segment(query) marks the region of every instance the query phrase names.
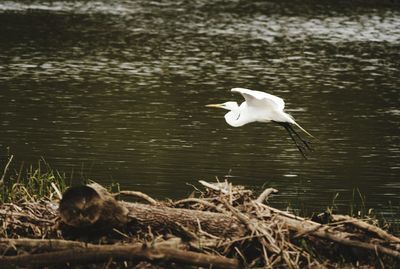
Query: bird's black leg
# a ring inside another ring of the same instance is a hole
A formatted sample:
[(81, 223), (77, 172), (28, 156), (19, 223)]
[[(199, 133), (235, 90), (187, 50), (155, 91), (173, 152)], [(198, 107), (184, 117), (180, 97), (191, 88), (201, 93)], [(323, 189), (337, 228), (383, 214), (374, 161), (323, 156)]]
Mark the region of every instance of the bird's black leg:
[(309, 142), (301, 137), (295, 130), (292, 126), (292, 125), (288, 123), (288, 127), (296, 136), (305, 146), (308, 150), (312, 151), (313, 149), (311, 147)]
[(289, 125), (284, 125), (285, 128), (289, 134), (294, 143), (298, 149), (299, 151), (306, 160), (307, 158), (305, 152), (305, 148), (301, 145), (300, 145), (293, 135), (292, 130), (287, 126), (291, 126)]
[[(290, 136), (294, 143), (298, 149), (299, 151), (306, 160), (307, 158), (305, 152), (306, 148), (304, 148), (304, 146), (298, 143), (295, 136), (292, 134), (295, 133), (291, 127), (289, 123), (285, 122), (274, 122), (284, 127)], [(304, 143), (302, 139), (300, 139), (303, 143)], [(298, 136), (297, 134), (296, 136)]]

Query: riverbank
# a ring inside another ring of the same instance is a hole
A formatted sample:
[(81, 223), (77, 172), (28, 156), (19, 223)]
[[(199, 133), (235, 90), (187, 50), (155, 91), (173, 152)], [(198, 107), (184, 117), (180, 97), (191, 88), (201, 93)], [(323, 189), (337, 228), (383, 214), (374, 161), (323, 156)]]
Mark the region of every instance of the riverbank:
[(95, 183), (67, 188), (64, 177), (47, 166), (29, 170), (25, 176), (2, 174), (1, 199), (0, 248), (3, 255), (0, 259), (0, 267), (13, 266), (22, 267), (30, 265), (75, 268), (192, 268), (202, 267), (225, 268), (277, 268), (283, 266), (290, 268), (349, 268), (357, 266), (395, 268), (400, 265), (399, 238), (376, 226), (379, 222), (371, 216), (365, 216), (361, 219), (327, 212), (304, 218), (268, 205), (268, 199), (272, 199), (276, 190), (267, 187), (261, 194), (227, 182), (211, 182), (200, 181), (194, 188), (192, 195), (176, 201), (160, 201), (140, 192), (106, 189)]

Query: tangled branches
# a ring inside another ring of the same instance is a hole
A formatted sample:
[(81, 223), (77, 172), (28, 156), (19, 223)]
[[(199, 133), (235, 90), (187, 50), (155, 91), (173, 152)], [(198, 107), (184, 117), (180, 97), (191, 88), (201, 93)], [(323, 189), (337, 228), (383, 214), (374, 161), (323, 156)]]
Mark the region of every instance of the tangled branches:
[[(234, 186), (228, 182), (214, 183), (200, 181), (202, 189), (196, 188), (196, 195), (177, 201), (156, 201), (147, 195), (137, 192), (125, 192), (111, 194), (99, 184), (93, 184), (71, 188), (64, 193), (59, 208), (56, 200), (45, 200), (15, 204), (9, 203), (0, 205), (1, 224), (0, 249), (3, 255), (0, 259), (0, 267), (12, 264), (19, 266), (36, 265), (40, 266), (55, 265), (67, 265), (74, 269), (73, 264), (100, 264), (108, 268), (145, 268), (150, 264), (159, 268), (205, 267), (222, 268), (310, 268), (341, 267), (349, 265), (362, 264), (375, 267), (397, 267), (400, 259), (400, 239), (390, 234), (367, 221), (340, 215), (321, 215), (318, 222), (296, 216), (290, 213), (269, 206), (264, 202), (277, 190), (267, 189), (258, 196), (251, 191), (239, 186)], [(125, 195), (137, 198), (147, 203), (116, 201), (115, 197)]]

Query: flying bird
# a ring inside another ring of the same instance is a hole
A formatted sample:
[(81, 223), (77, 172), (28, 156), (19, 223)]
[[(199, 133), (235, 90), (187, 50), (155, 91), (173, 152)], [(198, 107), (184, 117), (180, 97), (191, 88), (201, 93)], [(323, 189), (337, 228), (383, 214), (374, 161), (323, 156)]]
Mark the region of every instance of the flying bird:
[(285, 103), (283, 99), (281, 98), (264, 92), (251, 90), (243, 88), (234, 88), (230, 91), (239, 93), (244, 97), (245, 101), (240, 104), (240, 107), (237, 102), (231, 101), (220, 104), (210, 104), (205, 106), (209, 107), (222, 108), (230, 111), (224, 115), (225, 119), (228, 124), (233, 127), (239, 127), (252, 122), (273, 122), (284, 127), (300, 152), (305, 159), (307, 151), (311, 151), (312, 149), (309, 142), (301, 137), (297, 131), (293, 128), (293, 124), (312, 138), (313, 136), (303, 128), (294, 120), (292, 116), (284, 112)]

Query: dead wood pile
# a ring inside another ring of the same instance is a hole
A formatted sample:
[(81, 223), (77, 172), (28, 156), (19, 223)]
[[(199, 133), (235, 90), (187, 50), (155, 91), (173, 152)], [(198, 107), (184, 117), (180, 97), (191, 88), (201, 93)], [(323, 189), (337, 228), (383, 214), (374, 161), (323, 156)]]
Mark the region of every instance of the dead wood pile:
[[(363, 220), (342, 215), (322, 214), (314, 221), (296, 216), (267, 205), (266, 200), (277, 190), (267, 189), (256, 197), (251, 191), (227, 182), (219, 183), (211, 183), (200, 181), (203, 189), (197, 189), (191, 197), (176, 201), (157, 201), (140, 192), (124, 191), (112, 194), (96, 183), (67, 189), (61, 200), (46, 200), (0, 205), (0, 268), (25, 268), (30, 265), (36, 268), (237, 268), (346, 268), (357, 266), (365, 266), (365, 268), (400, 268), (400, 239), (377, 227), (373, 219)], [(123, 196), (134, 197), (142, 202), (128, 202), (117, 199)]]

